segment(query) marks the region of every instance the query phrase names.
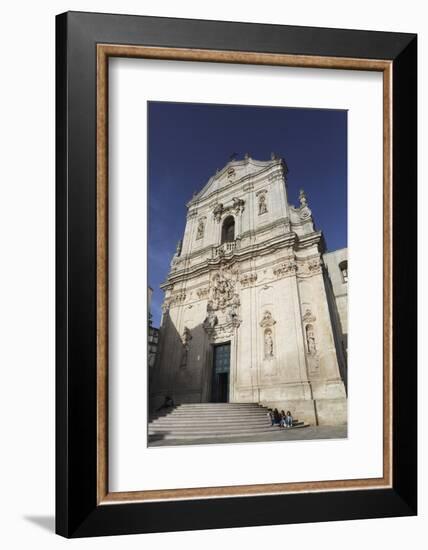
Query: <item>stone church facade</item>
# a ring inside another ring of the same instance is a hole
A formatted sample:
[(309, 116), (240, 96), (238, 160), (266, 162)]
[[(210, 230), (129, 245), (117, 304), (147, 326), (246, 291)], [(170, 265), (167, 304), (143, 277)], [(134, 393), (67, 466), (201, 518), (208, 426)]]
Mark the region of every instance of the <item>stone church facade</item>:
[(343, 344), (346, 310), (342, 302), (339, 313), (332, 283), (323, 258), (324, 242), (322, 232), (317, 230), (304, 191), (300, 192), (298, 206), (290, 205), (287, 188), (287, 164), (273, 154), (271, 160), (259, 161), (246, 156), (241, 160), (233, 160), (211, 177), (205, 187), (187, 203), (187, 219), (184, 235), (172, 260), (169, 274), (162, 286), (165, 293), (158, 354), (150, 389), (150, 406), (156, 409), (170, 395), (176, 403), (209, 402), (257, 403), (291, 411), (293, 416), (314, 425), (345, 424), (347, 420), (346, 379), (346, 349)]

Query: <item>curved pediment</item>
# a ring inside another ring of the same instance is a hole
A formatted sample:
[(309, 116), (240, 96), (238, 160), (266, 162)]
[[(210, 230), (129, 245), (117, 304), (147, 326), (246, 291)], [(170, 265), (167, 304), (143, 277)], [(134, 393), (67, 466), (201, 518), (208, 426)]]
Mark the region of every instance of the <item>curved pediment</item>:
[(189, 206), (229, 186), (239, 182), (250, 176), (254, 176), (265, 171), (271, 167), (283, 164), (283, 160), (276, 157), (266, 161), (256, 160), (248, 157), (242, 160), (231, 160), (220, 170), (210, 177), (208, 181), (202, 189), (195, 195), (192, 198), (188, 205)]

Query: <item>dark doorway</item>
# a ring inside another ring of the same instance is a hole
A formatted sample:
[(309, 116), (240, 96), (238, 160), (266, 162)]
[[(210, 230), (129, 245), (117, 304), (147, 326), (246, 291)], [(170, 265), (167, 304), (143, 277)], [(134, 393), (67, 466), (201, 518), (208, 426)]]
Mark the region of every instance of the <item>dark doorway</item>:
[(229, 402), (229, 384), (230, 362), (230, 342), (219, 344), (220, 345), (215, 345), (213, 351), (213, 374), (211, 398), (212, 402)]

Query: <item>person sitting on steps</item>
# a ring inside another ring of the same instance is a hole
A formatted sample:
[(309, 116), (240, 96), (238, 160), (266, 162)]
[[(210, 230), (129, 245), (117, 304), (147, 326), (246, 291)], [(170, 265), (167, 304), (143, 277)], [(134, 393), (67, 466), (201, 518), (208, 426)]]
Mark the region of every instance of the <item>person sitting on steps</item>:
[(273, 413), (274, 421), (274, 425), (279, 426), (281, 425), (281, 416), (277, 408), (275, 408)]

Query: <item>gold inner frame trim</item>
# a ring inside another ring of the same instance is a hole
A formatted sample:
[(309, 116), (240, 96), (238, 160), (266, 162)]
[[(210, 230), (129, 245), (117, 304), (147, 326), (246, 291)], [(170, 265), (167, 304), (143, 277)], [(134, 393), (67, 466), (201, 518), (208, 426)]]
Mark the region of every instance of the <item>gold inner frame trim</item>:
[[(257, 495), (384, 488), (392, 486), (392, 275), (392, 62), (383, 60), (261, 53), (249, 52), (102, 44), (97, 44), (97, 258), (97, 503), (104, 506), (111, 503), (234, 497)], [(109, 57), (119, 57), (263, 65), (351, 70), (376, 71), (383, 73), (383, 294), (383, 476), (379, 478), (353, 479), (214, 487), (118, 492), (109, 492), (108, 485), (108, 61)]]

